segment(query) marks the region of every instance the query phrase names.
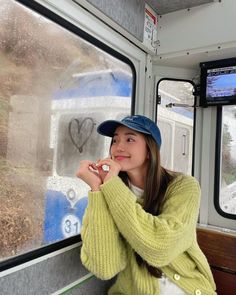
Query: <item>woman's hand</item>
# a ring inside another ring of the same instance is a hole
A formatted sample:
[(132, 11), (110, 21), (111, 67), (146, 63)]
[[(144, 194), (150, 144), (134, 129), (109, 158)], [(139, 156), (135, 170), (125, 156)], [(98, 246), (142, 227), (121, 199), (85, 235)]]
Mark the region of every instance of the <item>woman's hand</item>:
[(121, 165), (110, 158), (100, 160), (96, 163), (92, 162), (93, 161), (85, 160), (81, 161), (78, 170), (76, 174), (77, 177), (81, 179), (89, 185), (92, 191), (96, 191), (100, 190), (100, 186), (103, 182), (104, 183), (110, 179), (111, 177), (116, 176), (118, 175), (121, 169)]
[[(116, 162), (110, 158), (104, 158), (106, 159), (99, 160), (96, 165), (96, 166), (98, 169), (98, 171), (103, 183), (104, 183), (110, 179), (111, 177), (116, 176), (118, 175), (121, 169), (121, 168), (120, 164)], [(104, 168), (106, 167), (107, 169)]]
[(76, 176), (81, 179), (89, 185), (92, 191), (96, 191), (100, 190), (100, 186), (102, 183), (102, 179), (99, 173), (100, 170), (94, 162), (88, 160), (84, 160), (80, 162), (80, 163)]

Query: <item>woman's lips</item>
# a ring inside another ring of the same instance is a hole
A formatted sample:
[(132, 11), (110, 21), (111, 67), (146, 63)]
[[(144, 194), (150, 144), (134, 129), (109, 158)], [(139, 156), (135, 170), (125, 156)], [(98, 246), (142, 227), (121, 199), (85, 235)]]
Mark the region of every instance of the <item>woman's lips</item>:
[(115, 156), (115, 159), (119, 161), (125, 160), (126, 159), (130, 157), (127, 156)]

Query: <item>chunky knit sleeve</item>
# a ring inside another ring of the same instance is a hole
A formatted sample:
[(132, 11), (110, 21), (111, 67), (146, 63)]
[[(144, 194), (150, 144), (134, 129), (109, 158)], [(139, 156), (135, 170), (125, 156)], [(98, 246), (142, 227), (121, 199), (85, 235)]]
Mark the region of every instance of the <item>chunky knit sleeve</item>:
[(107, 205), (101, 192), (89, 192), (88, 199), (88, 203), (83, 220), (81, 232), (82, 243), (81, 254), (81, 258), (82, 262), (86, 268), (99, 278), (104, 280), (112, 278), (119, 272), (125, 268), (126, 262), (126, 250), (125, 245), (109, 211)]
[(198, 183), (193, 177), (187, 176), (179, 176), (168, 187), (165, 197), (165, 201), (162, 213), (158, 216), (154, 216), (144, 211), (140, 204), (136, 203), (133, 193), (129, 189), (122, 181), (119, 177), (114, 177), (101, 186), (101, 188), (111, 213), (118, 228), (121, 233), (131, 246), (139, 255), (151, 265), (157, 267), (161, 267), (169, 264), (180, 254), (190, 247), (195, 237), (196, 231), (195, 229), (199, 210), (200, 192)]

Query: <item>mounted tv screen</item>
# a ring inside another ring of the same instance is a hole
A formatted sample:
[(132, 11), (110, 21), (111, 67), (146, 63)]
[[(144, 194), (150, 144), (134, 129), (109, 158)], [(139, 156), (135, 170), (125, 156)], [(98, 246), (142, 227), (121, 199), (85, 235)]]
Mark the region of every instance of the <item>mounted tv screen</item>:
[(200, 63), (201, 73), (201, 79), (200, 90), (201, 88), (200, 97), (200, 105), (204, 107), (211, 106), (223, 105), (236, 104), (236, 58), (226, 59), (222, 60)]

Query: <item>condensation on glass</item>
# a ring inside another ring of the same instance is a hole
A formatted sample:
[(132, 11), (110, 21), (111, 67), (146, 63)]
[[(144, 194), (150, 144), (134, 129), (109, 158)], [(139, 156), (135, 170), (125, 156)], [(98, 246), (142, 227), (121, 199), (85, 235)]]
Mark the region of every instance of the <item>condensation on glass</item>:
[(88, 187), (74, 175), (81, 160), (87, 158), (93, 160), (107, 156), (109, 140), (97, 134), (96, 127), (102, 120), (111, 118), (115, 119), (131, 113), (131, 98), (133, 79), (130, 66), (119, 60), (54, 23), (36, 13), (31, 11), (15, 1), (0, 1), (0, 109), (0, 259), (4, 259), (74, 235), (80, 232), (82, 218), (87, 202), (87, 195)]
[(193, 134), (194, 105), (193, 86), (191, 83), (182, 81), (167, 80), (163, 80), (159, 83), (158, 90), (158, 95), (160, 96), (161, 102), (158, 106), (157, 113), (157, 123), (161, 130), (163, 142), (161, 149), (161, 155), (162, 165), (170, 170), (182, 172), (191, 175), (192, 169), (192, 156)]
[(224, 106), (222, 109), (222, 127), (221, 150), (221, 180), (219, 200), (219, 204), (222, 211), (229, 214), (236, 214), (236, 106)]

